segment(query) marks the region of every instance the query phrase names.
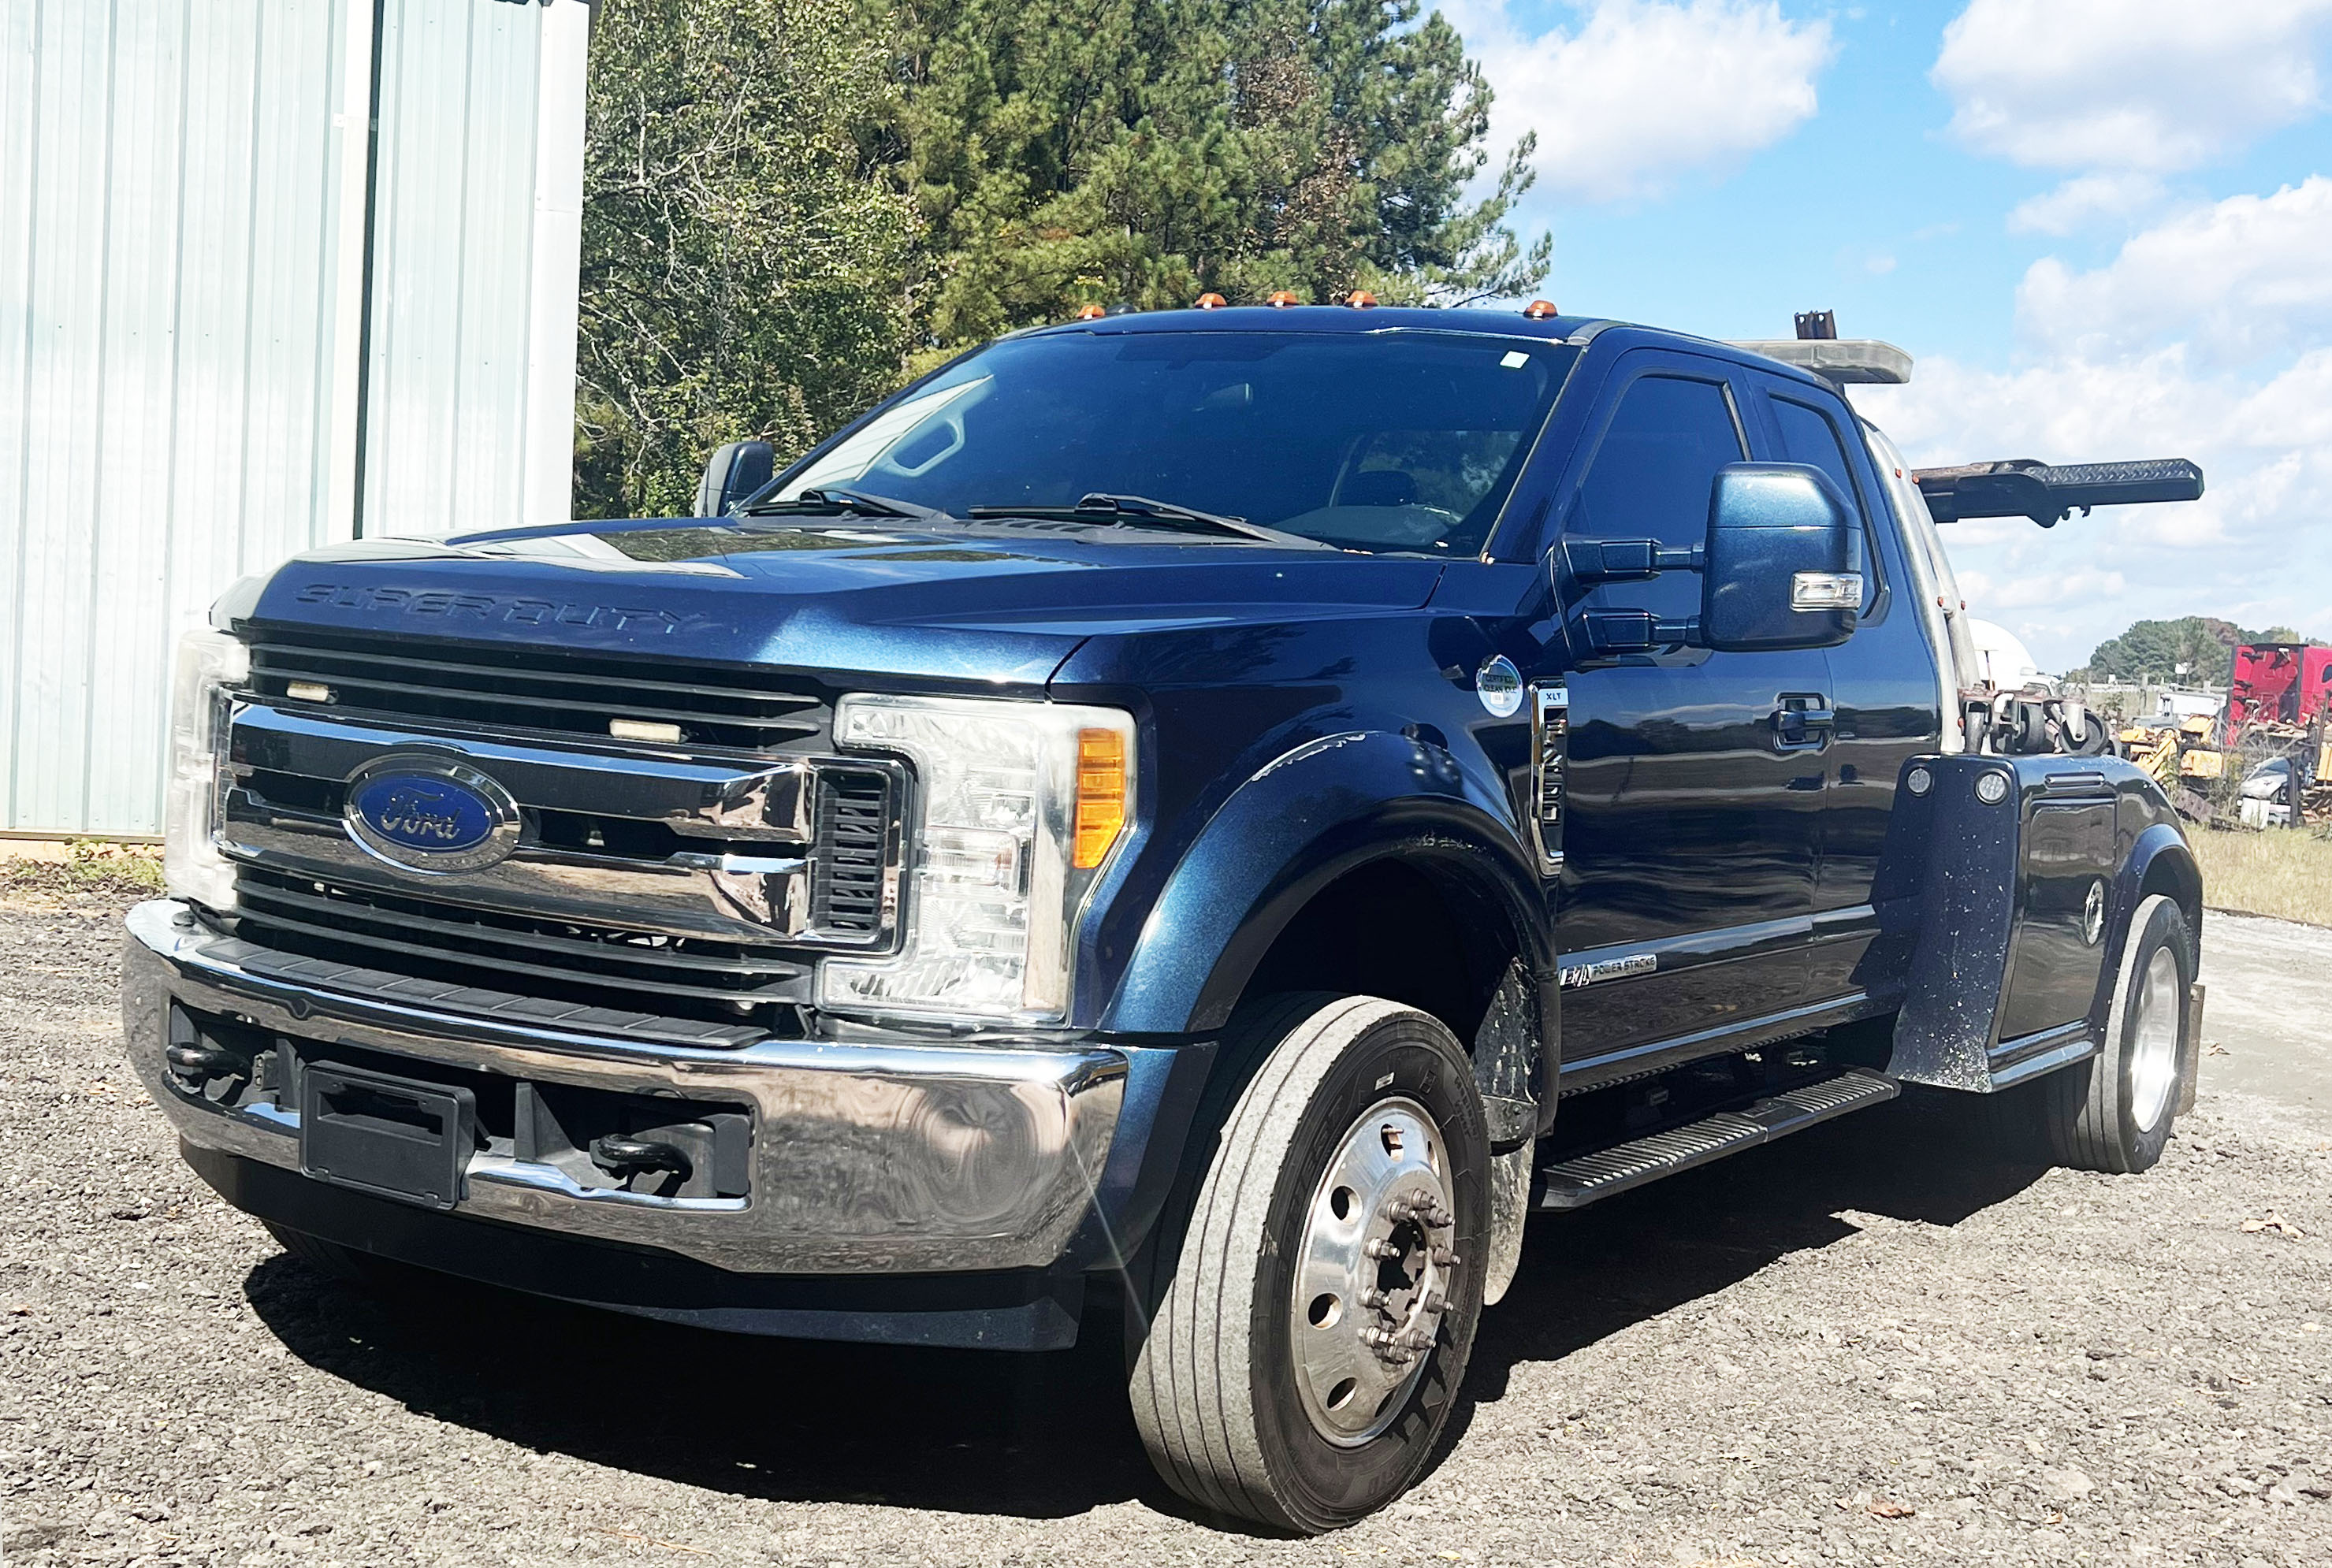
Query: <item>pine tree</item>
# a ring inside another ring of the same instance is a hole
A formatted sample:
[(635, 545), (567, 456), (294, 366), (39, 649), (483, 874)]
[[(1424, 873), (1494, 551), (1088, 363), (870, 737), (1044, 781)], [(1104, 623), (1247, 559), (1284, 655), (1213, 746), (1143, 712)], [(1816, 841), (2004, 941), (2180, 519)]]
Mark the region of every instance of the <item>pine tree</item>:
[(1513, 150), (1490, 196), (1468, 204), (1465, 188), (1483, 167), (1490, 92), (1453, 28), (1437, 13), (1420, 23), (1412, 0), (913, 0), (904, 26), (913, 42), (901, 138), (935, 255), (925, 332), (938, 346), (966, 344), (1018, 326), (1065, 317), (1085, 303), (1181, 306), (1206, 290), (1250, 301), (1279, 289), (1320, 301), (1363, 288), (1388, 300), (1455, 301), (1524, 292), (1545, 275), (1547, 243), (1524, 251), (1504, 222), (1530, 180), (1527, 142)]

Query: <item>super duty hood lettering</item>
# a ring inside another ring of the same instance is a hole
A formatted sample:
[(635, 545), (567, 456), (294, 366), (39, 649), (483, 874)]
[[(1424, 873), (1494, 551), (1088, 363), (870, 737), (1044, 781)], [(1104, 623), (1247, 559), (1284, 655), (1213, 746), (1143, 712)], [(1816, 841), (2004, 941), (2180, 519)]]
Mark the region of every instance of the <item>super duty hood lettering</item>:
[(670, 634), (712, 624), (708, 617), (680, 614), (662, 607), (599, 604), (376, 585), (319, 582), (304, 585), (292, 597), (295, 604), (406, 615), (445, 621), (546, 626), (557, 626)]

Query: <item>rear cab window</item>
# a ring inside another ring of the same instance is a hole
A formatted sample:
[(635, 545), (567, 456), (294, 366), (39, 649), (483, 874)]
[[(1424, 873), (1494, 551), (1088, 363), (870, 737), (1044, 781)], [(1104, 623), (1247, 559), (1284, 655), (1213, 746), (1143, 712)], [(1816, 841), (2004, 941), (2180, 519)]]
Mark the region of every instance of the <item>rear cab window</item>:
[(1768, 397), (1779, 437), (1782, 461), (1817, 467), (1834, 481), (1842, 495), (1855, 507), (1865, 535), (1865, 582), (1861, 613), (1866, 619), (1876, 616), (1885, 590), (1884, 553), (1871, 516), (1871, 501), (1848, 456), (1845, 439), (1835, 422), (1824, 410), (1775, 392)]

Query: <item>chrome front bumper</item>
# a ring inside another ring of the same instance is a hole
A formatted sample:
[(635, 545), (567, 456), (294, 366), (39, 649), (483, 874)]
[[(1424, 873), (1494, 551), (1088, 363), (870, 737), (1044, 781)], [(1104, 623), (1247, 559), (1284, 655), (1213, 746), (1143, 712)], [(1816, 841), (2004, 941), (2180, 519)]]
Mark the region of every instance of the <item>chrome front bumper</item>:
[(340, 1044), (508, 1076), (627, 1094), (733, 1101), (752, 1108), (750, 1197), (671, 1200), (577, 1184), (559, 1169), (483, 1152), (472, 1156), (458, 1214), (666, 1251), (742, 1273), (824, 1275), (1014, 1270), (1052, 1265), (1091, 1211), (1123, 1102), (1128, 1060), (1109, 1048), (767, 1041), (733, 1050), (669, 1047), (439, 1013), (309, 990), (244, 971), (180, 904), (162, 899), (132, 909), (123, 975), (124, 1028), (134, 1069), (187, 1143), (297, 1171), (301, 1164), (296, 1109), (222, 1110), (179, 1089), (163, 1062), (172, 999), (301, 1041), (311, 1055)]

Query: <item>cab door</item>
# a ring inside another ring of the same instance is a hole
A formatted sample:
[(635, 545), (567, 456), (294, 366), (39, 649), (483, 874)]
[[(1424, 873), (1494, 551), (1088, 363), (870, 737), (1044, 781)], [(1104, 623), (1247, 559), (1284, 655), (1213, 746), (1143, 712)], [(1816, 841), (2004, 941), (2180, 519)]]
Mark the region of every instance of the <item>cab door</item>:
[[(1566, 1069), (1592, 1078), (1682, 1053), (1805, 1002), (1830, 704), (1828, 667), (1820, 651), (1719, 653), (1692, 647), (1602, 658), (1586, 656), (1580, 617), (1600, 609), (1645, 610), (1678, 618), (1698, 614), (1700, 577), (1679, 569), (1649, 579), (1583, 586), (1561, 605), (1563, 667), (1538, 671), (1538, 696), (1566, 695), (1567, 756), (1561, 783), (1560, 865), (1549, 866), (1565, 982), (1563, 1029)], [(1751, 456), (1742, 406), (1751, 389), (1725, 360), (1642, 348), (1620, 356), (1553, 503), (1557, 553), (1569, 539), (1652, 539), (1678, 549), (1703, 542), (1717, 471)]]
[(1828, 474), (1859, 513), (1865, 530), (1865, 581), (1860, 619), (1849, 640), (1824, 653), (1835, 723), (1826, 752), (1813, 897), (1812, 986), (1818, 999), (1846, 999), (1863, 993), (1884, 998), (1901, 979), (1897, 972), (1877, 972), (1866, 961), (1879, 926), (1879, 864), (1903, 768), (1910, 757), (1937, 749), (1943, 720), (1935, 661), (1915, 606), (1904, 597), (1912, 579), (1874, 467), (1849, 409), (1835, 393), (1785, 378), (1750, 370), (1755, 387), (1751, 440), (1762, 459), (1813, 465)]

